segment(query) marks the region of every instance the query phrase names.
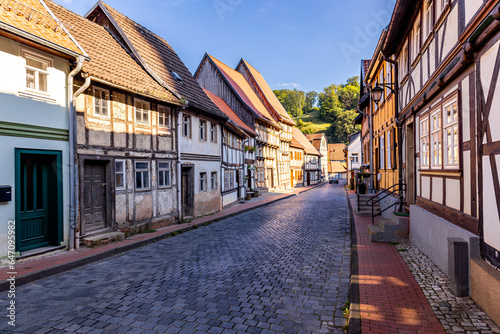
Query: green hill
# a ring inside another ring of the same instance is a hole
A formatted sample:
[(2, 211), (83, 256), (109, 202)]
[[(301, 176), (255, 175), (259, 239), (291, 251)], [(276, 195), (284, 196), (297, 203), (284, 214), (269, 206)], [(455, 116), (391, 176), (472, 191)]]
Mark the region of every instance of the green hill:
[(302, 120), (304, 123), (304, 125), (298, 128), (303, 132), (306, 133), (317, 133), (319, 132), (326, 133), (329, 128), (332, 124), (324, 122), (319, 116), (319, 110), (314, 111), (294, 118), (295, 121)]

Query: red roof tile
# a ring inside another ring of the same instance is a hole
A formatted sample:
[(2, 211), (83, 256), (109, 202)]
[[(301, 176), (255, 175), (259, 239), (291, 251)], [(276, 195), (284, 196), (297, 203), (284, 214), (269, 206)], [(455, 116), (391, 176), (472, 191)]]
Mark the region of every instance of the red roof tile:
[(343, 151), (346, 146), (344, 143), (336, 143), (332, 144), (327, 144), (328, 150), (328, 159), (332, 161), (336, 161), (345, 160), (345, 156)]
[(298, 128), (294, 127), (292, 129), (292, 136), (303, 146), (305, 151), (307, 154), (321, 156), (320, 152), (315, 148), (307, 138)]
[(215, 104), (225, 115), (229, 117), (229, 119), (239, 127), (249, 134), (255, 136), (258, 134), (242, 121), (223, 99), (222, 99), (208, 90), (204, 89), (205, 92), (208, 96)]

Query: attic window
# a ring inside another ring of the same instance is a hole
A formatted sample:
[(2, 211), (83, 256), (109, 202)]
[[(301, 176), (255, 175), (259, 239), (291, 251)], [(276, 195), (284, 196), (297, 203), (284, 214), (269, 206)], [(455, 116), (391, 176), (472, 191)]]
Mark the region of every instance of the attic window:
[(176, 81), (180, 82), (181, 84), (183, 81), (182, 79), (175, 71), (171, 71), (171, 73)]

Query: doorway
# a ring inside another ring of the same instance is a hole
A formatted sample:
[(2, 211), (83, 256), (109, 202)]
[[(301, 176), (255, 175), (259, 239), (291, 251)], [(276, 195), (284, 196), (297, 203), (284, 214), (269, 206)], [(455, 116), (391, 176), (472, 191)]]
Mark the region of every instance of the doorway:
[(415, 204), (415, 156), (414, 127), (414, 123), (410, 123), (407, 125), (406, 132), (406, 179), (407, 187), (406, 196), (407, 204), (410, 205)]
[(82, 235), (86, 235), (98, 231), (103, 230), (109, 227), (109, 221), (108, 206), (111, 201), (111, 196), (109, 195), (110, 185), (112, 185), (108, 181), (106, 170), (106, 162), (90, 160), (85, 160), (83, 168), (82, 207)]
[(16, 149), (15, 157), (16, 171), (15, 194), (16, 207), (16, 250), (20, 252), (51, 245), (58, 247), (63, 240), (63, 226), (62, 219), (63, 215), (62, 164), (62, 152)]
[(267, 168), (268, 180), (268, 188), (274, 188), (274, 179), (273, 168)]
[(241, 197), (240, 180), (240, 170), (236, 170), (236, 176), (237, 192), (237, 198), (240, 199)]
[(182, 217), (192, 217), (194, 214), (194, 167), (190, 166), (182, 166), (181, 177), (181, 199), (182, 213)]

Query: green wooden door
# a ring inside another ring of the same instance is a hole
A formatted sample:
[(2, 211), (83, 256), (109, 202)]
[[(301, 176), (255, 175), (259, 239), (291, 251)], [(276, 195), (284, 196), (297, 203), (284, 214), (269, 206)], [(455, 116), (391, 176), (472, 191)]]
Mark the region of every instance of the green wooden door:
[(16, 156), (16, 221), (16, 236), (17, 250), (21, 252), (50, 245), (58, 245), (62, 239), (61, 216), (61, 157), (60, 153), (46, 154), (23, 153), (20, 149)]

